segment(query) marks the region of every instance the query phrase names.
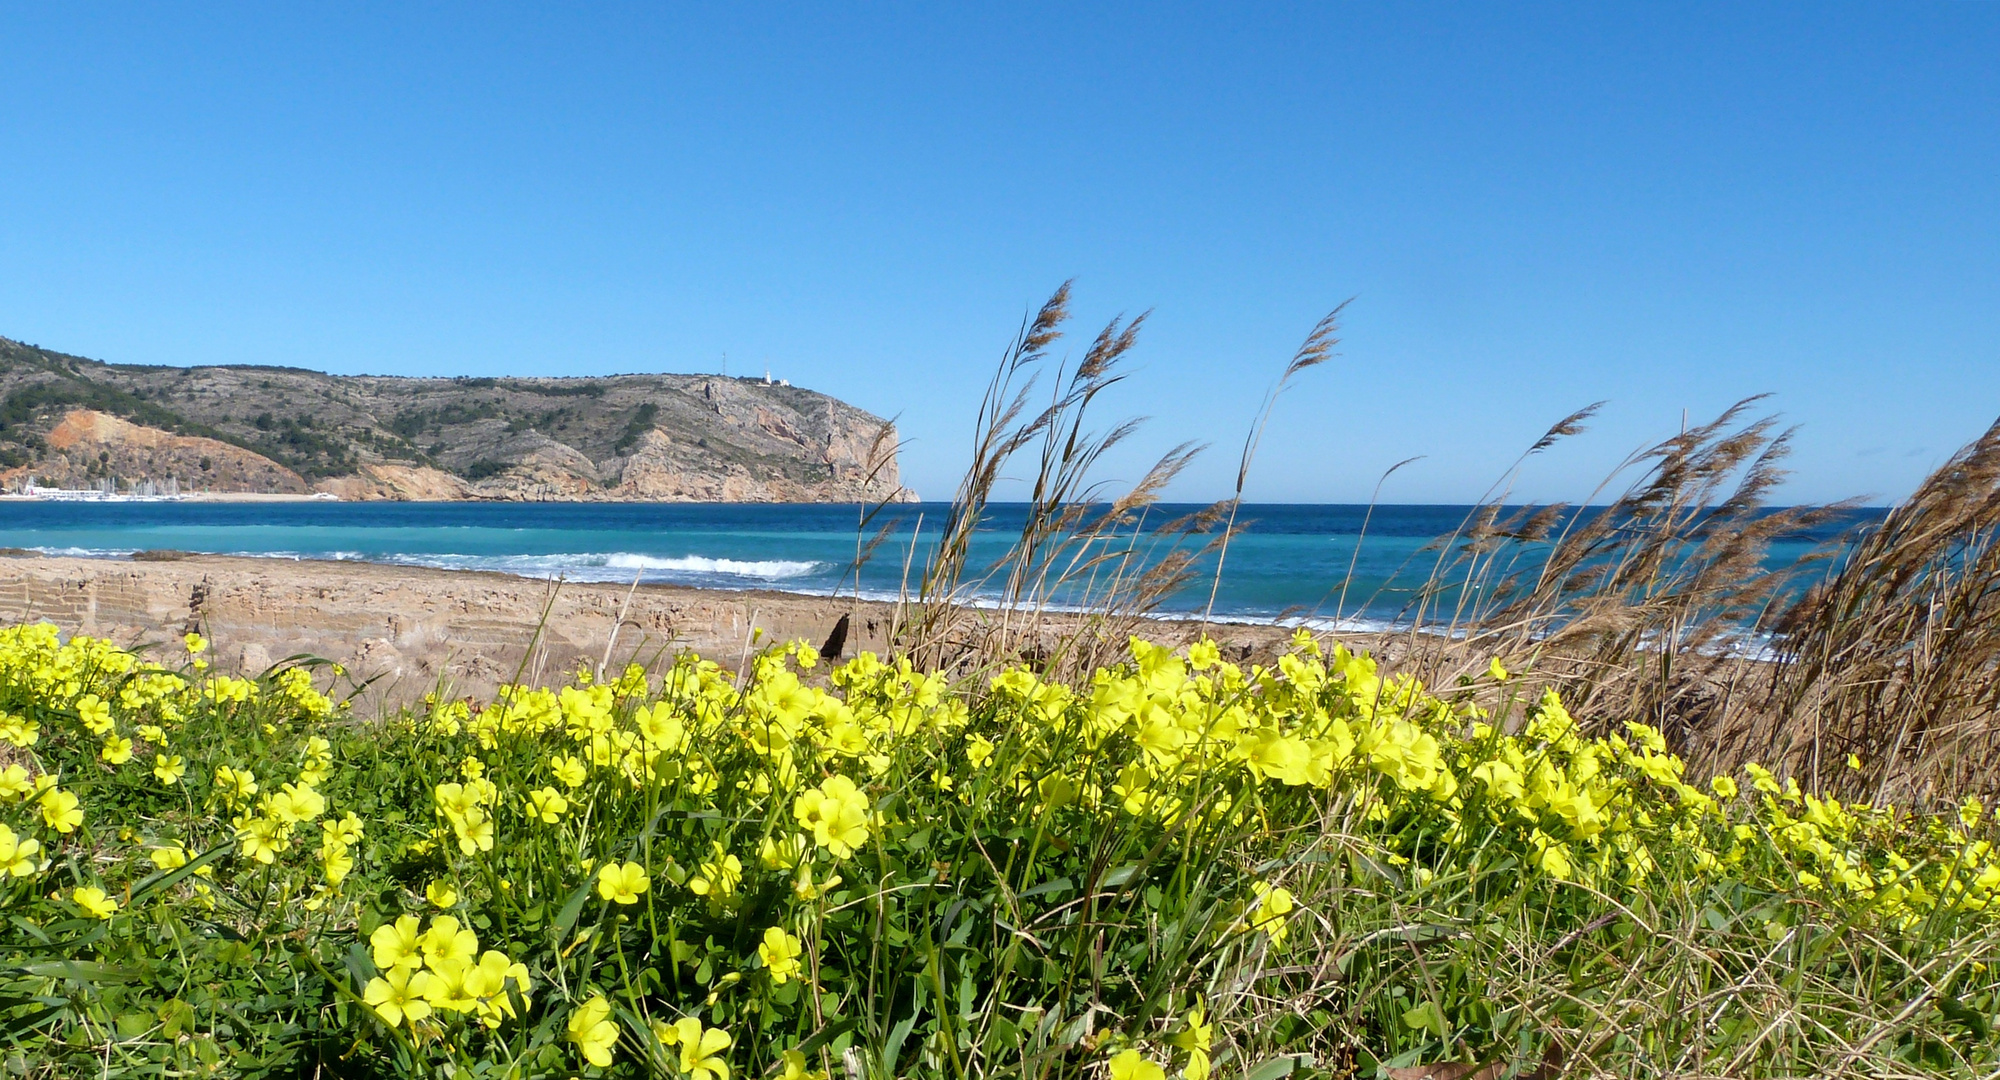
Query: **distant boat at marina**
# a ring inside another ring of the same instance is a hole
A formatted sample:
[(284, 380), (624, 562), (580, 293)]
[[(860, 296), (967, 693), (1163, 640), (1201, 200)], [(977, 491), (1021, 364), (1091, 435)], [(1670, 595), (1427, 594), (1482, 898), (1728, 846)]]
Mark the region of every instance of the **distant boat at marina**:
[(176, 479), (171, 478), (158, 484), (150, 480), (141, 481), (131, 486), (131, 490), (124, 492), (117, 491), (115, 480), (106, 479), (100, 487), (76, 489), (43, 487), (31, 480), (23, 485), (17, 493), (0, 494), (0, 498), (69, 502), (165, 502), (180, 501), (189, 497), (181, 492)]

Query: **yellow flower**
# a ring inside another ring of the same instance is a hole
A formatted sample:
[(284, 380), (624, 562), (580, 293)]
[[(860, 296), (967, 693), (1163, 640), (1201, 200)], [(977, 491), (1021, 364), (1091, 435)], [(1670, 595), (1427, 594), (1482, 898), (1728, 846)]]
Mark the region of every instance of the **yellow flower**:
[(599, 1067), (608, 1067), (613, 1061), (612, 1050), (618, 1039), (618, 1029), (610, 1019), (611, 1005), (601, 994), (587, 1001), (572, 1012), (567, 1025), (568, 1036), (577, 1046), (587, 1061)]
[(432, 977), (427, 973), (415, 971), (407, 967), (397, 967), (387, 971), (386, 975), (371, 979), (364, 990), (364, 1001), (393, 1028), (407, 1019), (413, 1024), (428, 1017), (433, 1010), (423, 994)]
[(851, 780), (844, 776), (835, 776), (799, 795), (794, 802), (794, 813), (799, 824), (812, 830), (816, 844), (827, 849), (838, 859), (851, 858), (855, 848), (867, 841), (869, 804)]
[(24, 748), (35, 745), (39, 738), (39, 725), (15, 716), (0, 714), (0, 742), (5, 742)]
[(113, 728), (109, 704), (94, 694), (87, 694), (77, 700), (76, 708), (80, 722), (92, 735), (103, 735)]
[(160, 871), (169, 871), (187, 865), (188, 855), (185, 849), (178, 844), (152, 849), (148, 854), (149, 858)]
[(483, 811), (475, 810), (463, 816), (450, 819), (461, 851), (468, 856), (480, 851), (491, 851), (495, 842), (495, 827), (492, 818)]
[(802, 942), (781, 927), (773, 926), (764, 931), (762, 943), (758, 947), (758, 953), (774, 984), (781, 985), (799, 974), (801, 970), (799, 959), (803, 952)]
[(160, 755), (155, 758), (153, 774), (160, 782), (170, 785), (178, 784), (187, 769), (181, 756), (175, 755)]
[(559, 782), (572, 789), (579, 787), (587, 780), (588, 771), (584, 762), (572, 755), (565, 755), (555, 759), (551, 764), (555, 776)]
[(797, 866), (810, 844), (807, 838), (797, 833), (787, 838), (767, 836), (760, 842), (758, 856), (760, 864), (767, 870), (789, 870)]
[(479, 953), (477, 937), (472, 929), (462, 929), (458, 920), (451, 916), (440, 916), (432, 921), (431, 927), (419, 939), (426, 965), (437, 971), (450, 962), (468, 962)]
[(1213, 1026), (1206, 1019), (1205, 1006), (1198, 1001), (1183, 1018), (1184, 1028), (1169, 1040), (1175, 1045), (1185, 1049), (1204, 1051), (1212, 1050)]
[(1189, 666), (1197, 670), (1204, 670), (1219, 663), (1221, 656), (1219, 647), (1211, 640), (1206, 637), (1188, 647), (1187, 658)]
[(529, 816), (546, 824), (556, 824), (569, 809), (569, 802), (562, 794), (552, 787), (544, 787), (528, 793)]
[(204, 637), (198, 633), (189, 632), (184, 635), (184, 644), (188, 653), (192, 656), (202, 653), (208, 648), (208, 643)]
[(729, 1072), (727, 1061), (719, 1054), (733, 1045), (730, 1037), (723, 1029), (704, 1029), (697, 1018), (689, 1017), (678, 1020), (674, 1026), (678, 1037), (681, 1072), (691, 1080), (727, 1080)]
[(781, 1059), (783, 1068), (777, 1080), (824, 1080), (826, 1074), (819, 1070), (807, 1070), (804, 1053), (797, 1049), (790, 1049), (782, 1052)]
[(435, 1009), (456, 1012), (469, 1012), (477, 1008), (479, 1003), (468, 982), (474, 970), (470, 956), (438, 957), (428, 962), (431, 979), (425, 986), (424, 997)]
[(1491, 661), (1487, 672), (1489, 676), (1497, 681), (1506, 682), (1512, 675), (1499, 658), (1495, 657)]
[(1739, 791), (1738, 785), (1731, 777), (1724, 775), (1718, 775), (1711, 780), (1711, 788), (1718, 797), (1725, 800), (1735, 799)]
[(20, 839), (5, 823), (0, 823), (0, 876), (27, 877), (37, 872), (39, 868), (36, 858), (40, 850), (40, 842), (32, 838)]
[(620, 865), (607, 864), (600, 869), (597, 876), (597, 891), (603, 899), (626, 905), (637, 903), (640, 895), (648, 890), (650, 881), (645, 867), (635, 862), (627, 862)]
[(256, 817), (242, 821), (236, 832), (242, 854), (262, 864), (269, 865), (275, 861), (275, 856), (288, 843), (282, 824), (270, 818)]
[(113, 735), (105, 741), (100, 753), (101, 760), (113, 766), (121, 765), (129, 761), (133, 755), (133, 742), (129, 738)]
[(412, 915), (402, 915), (393, 924), (385, 923), (377, 927), (370, 936), (373, 960), (378, 969), (387, 970), (403, 968), (413, 969), (422, 965), (422, 957), (420, 949), (419, 919)]
[(1958, 811), (1959, 819), (1966, 829), (1976, 828), (1985, 811), (1983, 804), (1977, 797), (1973, 796), (1967, 798)]
[(1110, 1065), (1110, 1080), (1165, 1080), (1165, 1071), (1161, 1066), (1147, 1059), (1137, 1049), (1125, 1049), (1111, 1058)]
[(118, 909), (117, 903), (109, 898), (103, 889), (87, 886), (75, 888), (72, 893), (72, 901), (87, 914), (102, 920), (109, 920)]
[(1282, 887), (1275, 887), (1263, 882), (1253, 884), (1254, 899), (1252, 905), (1252, 914), (1249, 921), (1251, 930), (1265, 930), (1273, 946), (1282, 946), (1288, 931), (1287, 916), (1295, 909), (1294, 899), (1288, 890)]
[(53, 788), (46, 791), (39, 800), (40, 811), (46, 825), (58, 833), (67, 834), (82, 824), (84, 818), (77, 796), (67, 791)]
[(742, 867), (739, 859), (726, 851), (721, 843), (712, 841), (712, 853), (710, 858), (699, 865), (696, 872), (689, 880), (689, 889), (696, 894), (717, 900), (733, 894), (742, 877)]
[(314, 820), (325, 813), (326, 799), (310, 785), (285, 784), (279, 793), (268, 798), (266, 812), (281, 822), (292, 824)]
[(19, 764), (11, 764), (0, 770), (0, 798), (9, 801), (26, 797), (36, 790), (34, 783), (30, 779), (25, 768)]
[(215, 773), (215, 786), (224, 798), (233, 805), (258, 793), (259, 789), (255, 776), (250, 770), (237, 770), (225, 765), (218, 767)]

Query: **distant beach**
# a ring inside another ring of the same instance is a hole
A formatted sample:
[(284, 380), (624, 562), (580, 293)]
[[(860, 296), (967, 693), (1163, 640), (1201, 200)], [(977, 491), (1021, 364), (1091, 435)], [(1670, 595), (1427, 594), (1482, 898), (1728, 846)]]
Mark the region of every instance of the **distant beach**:
[[(615, 666), (689, 649), (730, 666), (766, 643), (796, 639), (822, 644), (843, 615), (851, 615), (845, 652), (885, 649), (893, 604), (765, 591), (537, 580), (511, 574), (337, 561), (152, 553), (142, 560), (23, 554), (0, 558), (0, 625), (46, 620), (68, 632), (107, 637), (123, 645), (174, 652), (183, 633), (197, 626), (212, 638), (220, 667), (254, 674), (291, 655), (312, 654), (345, 665), (357, 679), (373, 679), (371, 699), (404, 702), (442, 684), (451, 694), (485, 695), (501, 682), (598, 668), (608, 653)], [(1276, 649), (1289, 631), (1266, 625), (1217, 626), (1213, 635), (1248, 653)], [(1193, 632), (1192, 624), (1162, 623), (1162, 638)]]
[[(224, 664), (252, 672), (296, 652), (325, 656), (404, 693), (448, 674), (458, 689), (478, 694), (519, 671), (545, 606), (549, 613), (533, 663), (547, 674), (601, 663), (615, 624), (614, 659), (675, 645), (733, 664), (753, 645), (751, 634), (822, 642), (843, 613), (855, 612), (849, 649), (884, 647), (895, 597), (918, 578), (947, 508), (931, 503), (887, 510), (893, 530), (856, 580), (851, 571), (860, 507), (839, 505), (350, 503), (239, 495), (227, 502), (9, 503), (0, 520), (0, 547), (28, 557), (0, 559), (0, 622), (48, 618), (67, 631), (108, 635), (123, 643), (170, 642), (194, 622), (215, 634)], [(1408, 595), (1397, 574), (1421, 580), (1436, 558), (1424, 549), (1466, 519), (1467, 507), (1245, 506), (1250, 530), (1234, 539), (1213, 611), (1218, 637), (1259, 649), (1299, 621), (1358, 640), (1396, 625)], [(984, 567), (1019, 534), (1019, 508), (998, 504), (974, 545), (973, 564)], [(1167, 600), (1162, 637), (1192, 632), (1209, 598), (1205, 575), (1199, 586)], [(1797, 559), (1818, 537), (1778, 544), (1777, 559)], [(1189, 508), (1157, 507), (1161, 521)]]

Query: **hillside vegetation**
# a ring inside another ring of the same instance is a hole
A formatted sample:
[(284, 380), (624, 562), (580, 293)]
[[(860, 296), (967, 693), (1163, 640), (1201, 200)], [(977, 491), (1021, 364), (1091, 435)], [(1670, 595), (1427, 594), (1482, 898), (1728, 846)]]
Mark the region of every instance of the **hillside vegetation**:
[[(293, 368), (234, 366), (183, 368), (107, 364), (0, 339), (0, 477), (59, 485), (175, 478), (182, 486), (217, 490), (332, 491), (345, 497), (799, 501), (864, 501), (897, 496), (893, 430), (880, 419), (821, 393), (755, 380), (691, 374), (532, 379), (336, 376)], [(214, 444), (256, 456), (251, 461)]]

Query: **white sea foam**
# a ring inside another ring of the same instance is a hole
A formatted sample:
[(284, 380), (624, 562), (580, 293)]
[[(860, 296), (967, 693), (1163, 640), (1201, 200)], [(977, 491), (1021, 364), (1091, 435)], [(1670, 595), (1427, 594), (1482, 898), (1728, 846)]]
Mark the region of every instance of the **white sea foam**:
[(788, 560), (744, 560), (698, 556), (664, 557), (625, 553), (613, 553), (606, 558), (605, 566), (628, 570), (655, 570), (669, 572), (730, 575), (775, 580), (806, 576), (824, 569), (820, 562)]
[(806, 577), (823, 570), (823, 563), (793, 560), (744, 560), (693, 555), (661, 556), (622, 552), (604, 553), (512, 554), (505, 555), (429, 554), (399, 554), (386, 556), (381, 560), (397, 564), (452, 569), (488, 570), (534, 577), (564, 576), (579, 581), (630, 580), (634, 575), (649, 581), (676, 581), (745, 586)]

